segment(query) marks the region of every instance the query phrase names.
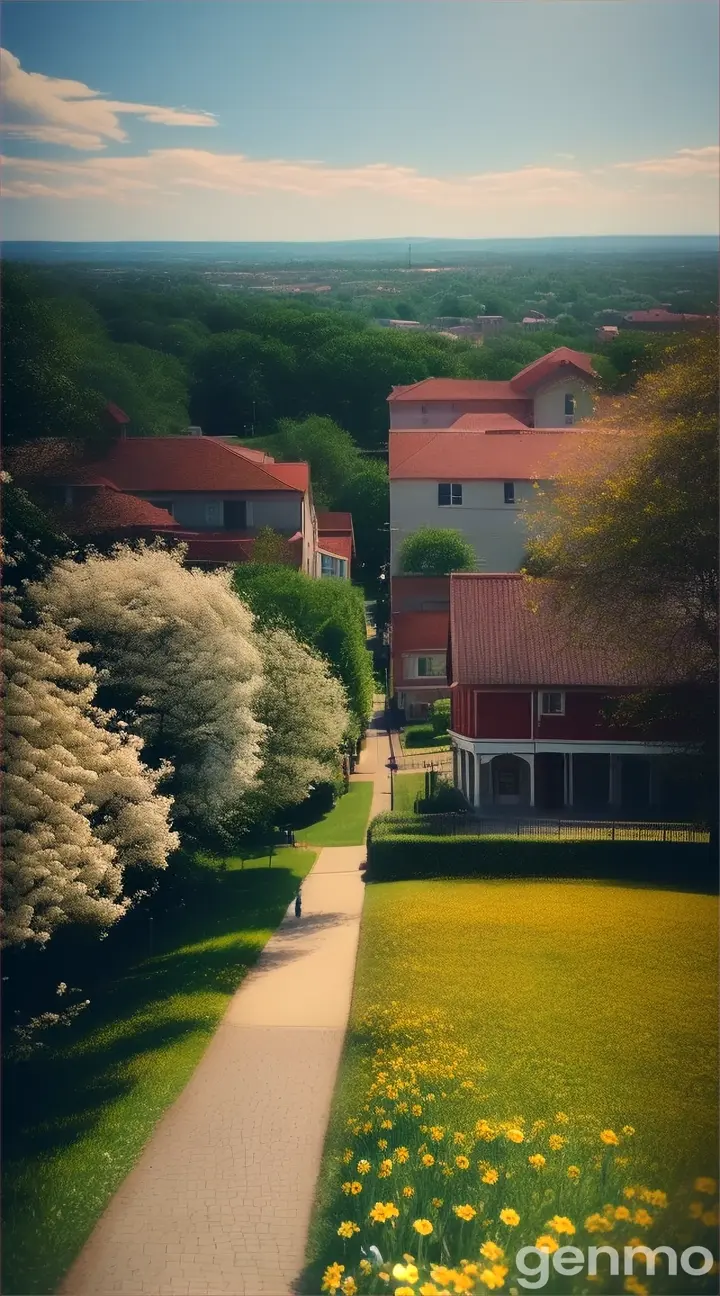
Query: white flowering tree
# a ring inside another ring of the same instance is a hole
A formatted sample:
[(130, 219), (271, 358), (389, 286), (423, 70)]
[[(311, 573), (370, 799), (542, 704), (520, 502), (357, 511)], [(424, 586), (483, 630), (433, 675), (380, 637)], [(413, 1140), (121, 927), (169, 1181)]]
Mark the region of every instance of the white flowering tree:
[(2, 810), (4, 853), (3, 944), (46, 943), (60, 924), (74, 922), (106, 927), (121, 917), (130, 902), (123, 894), (123, 876), (129, 865), (158, 870), (166, 866), (168, 855), (180, 843), (169, 827), (170, 799), (156, 792), (161, 771), (151, 771), (140, 761), (141, 740), (108, 727), (111, 717), (95, 706), (96, 676), (93, 666), (79, 662), (79, 650), (62, 628), (43, 618), (36, 624), (24, 623), (18, 604), (9, 600), (3, 609), (4, 655), (2, 682), (5, 719)]
[(260, 642), (264, 668), (264, 682), (258, 698), (257, 715), (266, 728), (261, 750), (262, 762), (257, 796), (266, 811), (296, 804), (304, 800), (315, 783), (333, 779), (338, 773), (340, 747), (350, 719), (343, 685), (332, 675), (324, 658), (299, 641), (285, 628), (269, 628), (262, 631)]
[(252, 615), (232, 591), (228, 573), (184, 569), (181, 550), (171, 551), (156, 546), (119, 546), (108, 556), (90, 553), (82, 564), (68, 560), (58, 563), (45, 581), (28, 588), (34, 603), (91, 644), (91, 659), (101, 669), (102, 700), (116, 709), (145, 742), (145, 759), (154, 766), (169, 762), (173, 772), (167, 785), (175, 798), (175, 823), (197, 834), (212, 828), (253, 784), (260, 765), (259, 747), (264, 732), (253, 712), (262, 677), (261, 655), (254, 640)]

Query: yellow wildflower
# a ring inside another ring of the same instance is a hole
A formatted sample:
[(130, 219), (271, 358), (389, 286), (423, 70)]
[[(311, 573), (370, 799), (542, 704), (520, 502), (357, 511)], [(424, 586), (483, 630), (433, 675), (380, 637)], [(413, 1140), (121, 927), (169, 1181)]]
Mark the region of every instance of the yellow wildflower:
[(361, 1259), (359, 1263), (359, 1267), (361, 1272), (366, 1276), (372, 1273), (372, 1266), (371, 1262), (366, 1259)]
[(454, 1280), (457, 1271), (442, 1265), (431, 1265), (431, 1276), (434, 1282), (439, 1283), (442, 1287), (446, 1287)]
[(647, 1296), (649, 1289), (647, 1285), (640, 1282), (634, 1275), (630, 1275), (624, 1282), (624, 1291), (629, 1293), (633, 1296)]
[(416, 1232), (422, 1236), (427, 1236), (434, 1231), (432, 1221), (422, 1218), (414, 1221), (413, 1227)]
[(611, 1129), (606, 1129), (600, 1132), (600, 1139), (606, 1146), (618, 1146), (620, 1141), (618, 1135)]
[(395, 1110), (399, 1114), (403, 1114), (407, 1113), (408, 1109), (408, 1104), (405, 1100), (397, 1102)]
[(445, 1132), (443, 1127), (437, 1126), (431, 1126), (429, 1132), (432, 1140), (438, 1142), (442, 1140)]
[(386, 1139), (379, 1139), (377, 1145), (380, 1150), (386, 1150), (388, 1146), (388, 1143)]
[(431, 1154), (427, 1153), (422, 1156), (422, 1162), (423, 1166), (428, 1167), (432, 1167), (435, 1163), (435, 1157)]
[(345, 1266), (336, 1263), (332, 1263), (327, 1267), (323, 1276), (321, 1291), (333, 1293), (340, 1287)]
[(547, 1221), (547, 1227), (559, 1234), (565, 1233), (572, 1236), (576, 1230), (574, 1225), (568, 1217), (562, 1216), (556, 1214), (551, 1220)]
[(365, 1159), (361, 1159), (357, 1164), (357, 1173), (365, 1175), (371, 1171), (371, 1165), (369, 1161)]
[(643, 1187), (639, 1194), (640, 1198), (647, 1203), (652, 1205), (660, 1209), (666, 1208), (668, 1204), (667, 1194), (661, 1190), (651, 1190)]
[(585, 1221), (585, 1228), (589, 1233), (604, 1232), (608, 1232), (612, 1231), (612, 1222), (603, 1215), (599, 1213), (594, 1213), (587, 1217)]
[(528, 1162), (534, 1169), (542, 1169), (546, 1164), (546, 1159), (542, 1154), (536, 1153), (528, 1157)]
[(520, 1217), (514, 1209), (510, 1208), (504, 1208), (500, 1213), (499, 1217), (502, 1223), (508, 1226), (513, 1227), (517, 1226), (520, 1221)]
[(548, 1145), (551, 1150), (555, 1151), (559, 1151), (565, 1146), (566, 1140), (564, 1137), (558, 1134), (551, 1134), (548, 1140)]
[(337, 1230), (337, 1234), (342, 1237), (347, 1238), (351, 1238), (356, 1233), (360, 1231), (358, 1225), (351, 1221), (342, 1221)]
[(356, 1282), (352, 1276), (348, 1276), (342, 1284), (341, 1289), (345, 1296), (355, 1296), (358, 1290)]
[(407, 1286), (400, 1286), (395, 1289), (395, 1296), (415, 1296), (415, 1292), (413, 1287)]
[(630, 1125), (626, 1125), (622, 1127), (622, 1132), (625, 1136), (630, 1137), (635, 1134), (635, 1128)]
[(362, 1125), (362, 1132), (367, 1133), (372, 1132), (372, 1122), (368, 1121)]
[(546, 1252), (550, 1254), (559, 1249), (559, 1243), (551, 1235), (547, 1234), (539, 1236), (536, 1240), (535, 1245), (536, 1249)]
[(378, 1277), (385, 1282), (389, 1282), (391, 1276), (387, 1272), (381, 1271), (378, 1273)]
[(391, 1159), (382, 1160), (378, 1169), (378, 1177), (382, 1178), (389, 1177), (393, 1168), (393, 1163)]
[(492, 1268), (486, 1268), (480, 1274), (479, 1280), (490, 1290), (498, 1290), (504, 1286), (504, 1279), (508, 1271), (507, 1267), (499, 1265), (493, 1265)]
[(718, 1212), (715, 1210), (707, 1210), (709, 1211), (704, 1211), (701, 1217), (702, 1222), (706, 1227), (713, 1228), (717, 1228), (718, 1224)]
[(418, 1280), (419, 1274), (417, 1267), (411, 1263), (404, 1265), (398, 1263), (393, 1266), (392, 1273), (393, 1277), (411, 1284), (415, 1284)]
[(636, 1210), (633, 1217), (634, 1222), (643, 1227), (649, 1227), (653, 1222), (653, 1216), (643, 1208)]
[(445, 1200), (438, 1197), (434, 1197), (431, 1202), (432, 1206), (438, 1209), (442, 1208)]
[(556, 1113), (555, 1118), (555, 1123), (565, 1124), (569, 1123), (569, 1116), (561, 1111)]
[(634, 1198), (636, 1195), (636, 1191), (635, 1187), (627, 1186), (623, 1191), (624, 1197), (629, 1200)]
[(465, 1271), (457, 1275), (454, 1280), (455, 1293), (459, 1293), (470, 1290), (472, 1289), (474, 1285), (472, 1276)]
[(506, 1132), (507, 1139), (512, 1142), (518, 1144), (524, 1141), (524, 1135), (523, 1131), (515, 1127), (511, 1127)]
[(482, 1176), (482, 1182), (486, 1184), (494, 1184), (498, 1182), (498, 1171), (493, 1168), (488, 1168)]
[(625, 1206), (622, 1205), (615, 1208), (614, 1214), (616, 1220), (627, 1221), (631, 1218), (630, 1210)]
[(570, 1165), (567, 1170), (567, 1175), (569, 1179), (574, 1180), (578, 1180), (581, 1175), (581, 1168), (575, 1165)]
[(463, 1170), (467, 1170), (470, 1165), (469, 1159), (464, 1155), (458, 1155), (455, 1159), (455, 1164), (459, 1169)]
[(438, 1289), (433, 1283), (429, 1282), (423, 1284), (419, 1289), (420, 1296), (437, 1296)]
[(453, 1136), (453, 1142), (457, 1145), (463, 1145), (466, 1141), (466, 1135), (461, 1132), (455, 1132)]
[(476, 1123), (475, 1132), (477, 1137), (485, 1141), (493, 1141), (497, 1135), (497, 1131), (485, 1120), (481, 1120)]
[(402, 1190), (402, 1195), (406, 1198), (411, 1198), (415, 1195), (415, 1191), (413, 1187), (409, 1186), (405, 1186)]
[(352, 1160), (353, 1154), (353, 1149), (346, 1149), (343, 1153), (342, 1160), (344, 1164), (348, 1164)]
[(716, 1192), (717, 1187), (717, 1183), (715, 1179), (708, 1177), (698, 1177), (694, 1183), (694, 1191), (711, 1196)]
[(406, 1147), (403, 1146), (396, 1148), (394, 1154), (395, 1158), (399, 1164), (405, 1164), (409, 1159), (409, 1151)]
[(492, 1262), (496, 1262), (502, 1260), (504, 1253), (503, 1249), (491, 1241), (487, 1241), (480, 1247), (480, 1254), (486, 1259)]
[(411, 1108), (411, 1114), (416, 1117), (422, 1116), (422, 1106), (419, 1104), (413, 1104)]
[(472, 1221), (476, 1214), (475, 1208), (468, 1204), (453, 1207), (454, 1212), (458, 1218), (466, 1222)]

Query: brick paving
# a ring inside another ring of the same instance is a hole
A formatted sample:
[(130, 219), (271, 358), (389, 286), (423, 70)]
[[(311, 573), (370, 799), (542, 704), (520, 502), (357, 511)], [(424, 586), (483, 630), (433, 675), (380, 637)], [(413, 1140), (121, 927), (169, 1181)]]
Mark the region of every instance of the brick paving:
[[(349, 1011), (363, 897), (361, 865), (365, 847), (325, 847), (303, 885), (303, 915), (296, 921), (292, 907), (238, 991), (187, 1087), (159, 1123), (134, 1169), (122, 1184), (66, 1278), (61, 1291), (72, 1296), (289, 1296), (303, 1265), (306, 1238), (331, 1101)], [(375, 781), (372, 815), (389, 806), (386, 736), (371, 730), (355, 777)]]

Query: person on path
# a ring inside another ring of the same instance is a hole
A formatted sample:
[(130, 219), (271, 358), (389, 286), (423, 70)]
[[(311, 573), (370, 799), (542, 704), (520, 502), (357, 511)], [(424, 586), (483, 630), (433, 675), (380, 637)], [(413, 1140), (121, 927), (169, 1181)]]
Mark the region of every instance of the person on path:
[(295, 914), (296, 918), (300, 918), (302, 911), (302, 902), (301, 893), (300, 889), (299, 889), (295, 899)]

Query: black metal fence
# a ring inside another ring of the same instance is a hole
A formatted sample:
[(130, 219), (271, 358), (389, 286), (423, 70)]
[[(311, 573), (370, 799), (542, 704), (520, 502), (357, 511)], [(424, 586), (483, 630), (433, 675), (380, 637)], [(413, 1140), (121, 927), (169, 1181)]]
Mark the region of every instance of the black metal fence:
[[(665, 821), (631, 821), (560, 819), (538, 819), (483, 818), (463, 813), (404, 816), (396, 816), (392, 824), (392, 835), (415, 834), (445, 836), (471, 835), (486, 836), (551, 838), (565, 840), (683, 842), (709, 843), (709, 830), (698, 825)], [(387, 823), (381, 831), (390, 829)]]

